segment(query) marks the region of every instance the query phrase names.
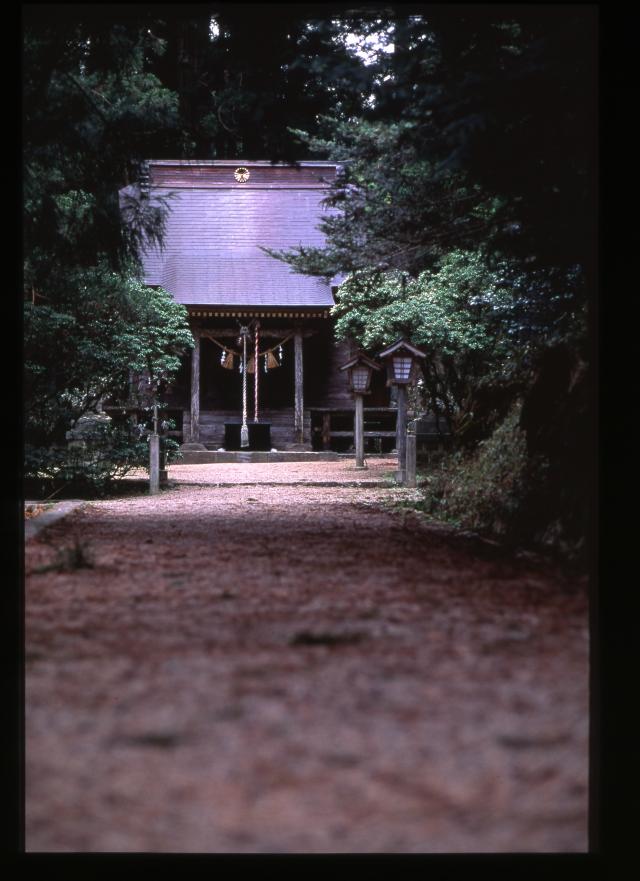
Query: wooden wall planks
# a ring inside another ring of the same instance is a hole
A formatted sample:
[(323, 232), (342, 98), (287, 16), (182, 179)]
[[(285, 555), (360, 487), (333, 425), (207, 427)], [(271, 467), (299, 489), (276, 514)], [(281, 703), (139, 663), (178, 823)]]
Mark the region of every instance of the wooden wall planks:
[[(200, 411), (199, 436), (199, 442), (217, 448), (224, 446), (224, 422), (241, 423), (241, 413), (236, 409), (232, 410)], [(271, 423), (271, 441), (273, 447), (280, 450), (289, 445), (297, 443), (295, 435), (294, 416), (294, 408), (265, 410), (260, 413), (260, 423)], [(311, 419), (310, 414), (307, 409), (304, 413), (304, 436), (307, 441), (311, 434)], [(185, 410), (183, 414), (184, 436), (188, 436), (190, 425), (189, 411)], [(249, 417), (248, 422), (253, 421)]]

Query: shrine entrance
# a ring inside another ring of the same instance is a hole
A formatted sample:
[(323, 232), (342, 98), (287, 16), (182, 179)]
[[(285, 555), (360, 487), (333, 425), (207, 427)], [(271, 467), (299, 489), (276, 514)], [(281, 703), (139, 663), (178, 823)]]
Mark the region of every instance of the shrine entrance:
[(311, 421), (305, 398), (312, 403), (324, 395), (333, 357), (332, 329), (325, 310), (315, 312), (257, 315), (248, 311), (228, 316), (205, 314), (206, 320), (198, 320), (199, 314), (192, 315), (192, 331), (196, 344), (191, 356), (190, 375), (190, 407), (183, 417), (183, 439), (192, 449), (195, 443), (211, 450), (311, 450)]
[[(213, 422), (217, 439), (220, 434), (220, 424), (224, 418), (221, 450), (229, 451), (270, 451), (275, 448), (271, 430), (274, 409), (282, 411), (293, 421), (291, 406), (295, 382), (295, 348), (293, 330), (282, 336), (268, 332), (262, 335), (259, 320), (246, 324), (240, 324), (235, 338), (228, 338), (229, 328), (216, 335), (216, 330), (201, 329), (200, 433), (201, 441)], [(217, 419), (207, 415), (216, 412), (221, 416)]]
[[(243, 395), (242, 346), (238, 344), (239, 326), (224, 329), (217, 334), (215, 330), (202, 332), (200, 347), (200, 404), (202, 410), (237, 410), (241, 416)], [(290, 331), (289, 340), (285, 337), (277, 338), (263, 333), (259, 338), (258, 395), (258, 420), (263, 409), (292, 407), (295, 377), (294, 379), (294, 350), (293, 335)], [(247, 389), (248, 417), (253, 422), (255, 415), (255, 390), (254, 353), (248, 358)], [(235, 337), (229, 337), (228, 333), (235, 333)]]

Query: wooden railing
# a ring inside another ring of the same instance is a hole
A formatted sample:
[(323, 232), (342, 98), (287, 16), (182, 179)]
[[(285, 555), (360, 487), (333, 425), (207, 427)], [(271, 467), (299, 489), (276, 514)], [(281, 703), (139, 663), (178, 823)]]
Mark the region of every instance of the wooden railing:
[[(320, 448), (324, 450), (332, 449), (335, 440), (349, 439), (354, 438), (354, 409), (336, 408), (320, 408), (311, 408), (312, 436), (314, 436), (314, 448)], [(364, 430), (363, 435), (365, 439), (375, 439), (379, 441), (380, 451), (383, 440), (395, 439), (396, 433), (395, 429), (396, 409), (387, 407), (364, 407)]]

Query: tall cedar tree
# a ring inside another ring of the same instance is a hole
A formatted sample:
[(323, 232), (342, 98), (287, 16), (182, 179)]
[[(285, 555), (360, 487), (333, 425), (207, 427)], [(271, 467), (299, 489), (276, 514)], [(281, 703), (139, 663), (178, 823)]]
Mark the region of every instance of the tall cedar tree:
[(91, 15), (91, 9), (61, 7), (56, 18), (50, 10), (29, 7), (24, 20), (24, 258), (25, 390), (26, 442), (39, 446), (63, 442), (71, 422), (104, 397), (126, 388), (129, 369), (149, 370), (155, 381), (165, 380), (179, 365), (179, 355), (192, 344), (185, 311), (166, 292), (145, 290), (136, 279), (141, 240), (162, 236), (162, 211), (142, 198), (128, 225), (122, 223), (118, 190), (137, 176), (141, 161), (153, 152), (156, 143), (175, 141), (178, 128), (177, 99), (147, 68), (147, 61), (163, 48), (146, 20), (133, 19), (113, 20), (113, 13)]

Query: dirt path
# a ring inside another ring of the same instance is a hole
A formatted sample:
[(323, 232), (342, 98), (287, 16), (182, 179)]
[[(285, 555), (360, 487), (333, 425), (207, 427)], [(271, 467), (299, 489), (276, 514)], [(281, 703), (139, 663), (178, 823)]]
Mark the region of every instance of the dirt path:
[[(585, 585), (533, 562), (514, 559), (408, 516), (379, 509), (379, 501), (403, 490), (312, 485), (343, 477), (376, 480), (389, 471), (389, 462), (373, 463), (370, 472), (354, 472), (341, 462), (299, 466), (291, 487), (292, 466), (179, 466), (169, 477), (192, 480), (152, 498), (140, 497), (91, 503), (27, 542), (26, 835), (28, 851), (277, 852), (421, 852), (584, 851), (587, 847), (588, 629)], [(44, 569), (77, 539), (93, 561), (93, 568)], [(236, 486), (249, 478), (281, 485)]]

